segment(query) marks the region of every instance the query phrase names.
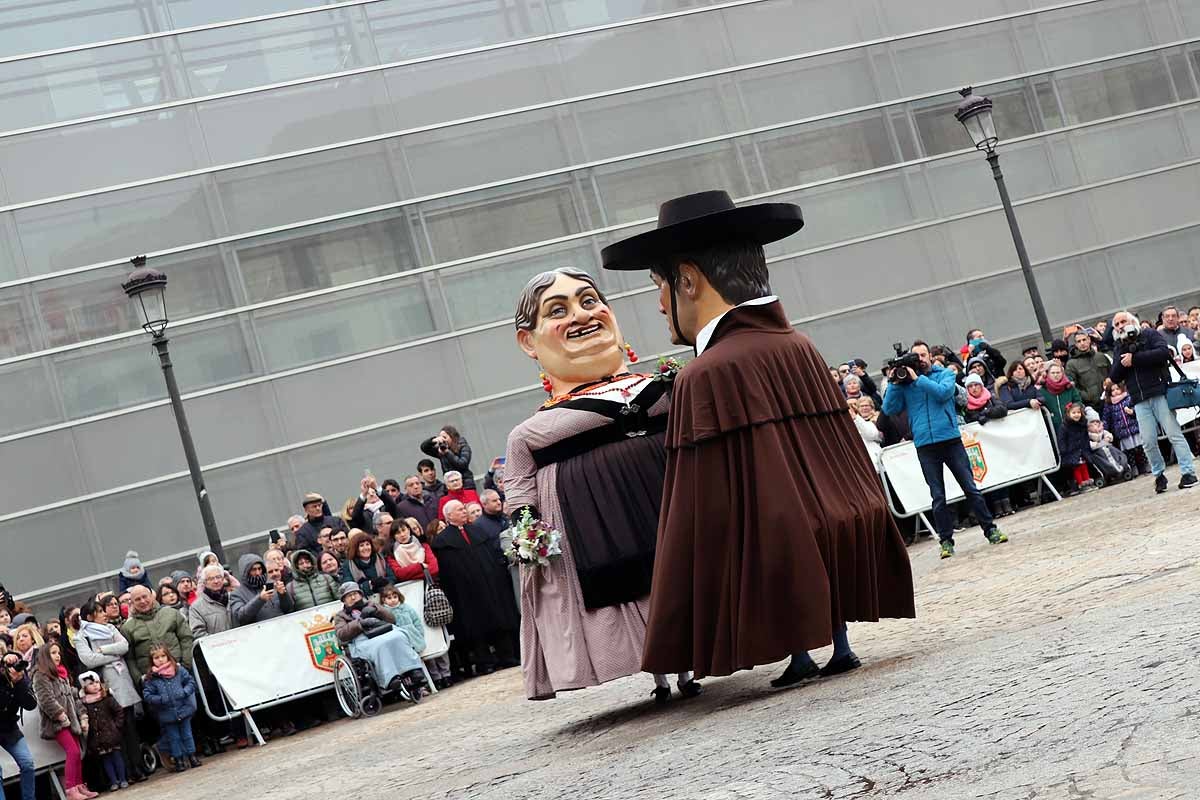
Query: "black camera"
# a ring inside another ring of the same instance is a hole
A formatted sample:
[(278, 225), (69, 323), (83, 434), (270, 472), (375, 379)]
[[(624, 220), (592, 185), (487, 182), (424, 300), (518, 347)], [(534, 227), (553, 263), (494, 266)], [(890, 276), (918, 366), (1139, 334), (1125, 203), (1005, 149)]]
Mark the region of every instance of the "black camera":
[(915, 373), (919, 374), (921, 370), (921, 361), (917, 354), (905, 351), (902, 343), (897, 342), (892, 344), (895, 352), (895, 357), (887, 360), (884, 365), (889, 382), (896, 384), (906, 384), (911, 383), (913, 379), (908, 375), (909, 368)]
[(17, 672), (24, 672), (27, 667), (25, 661), (18, 656), (14, 660), (8, 657), (16, 654), (6, 654), (4, 661), (4, 667)]

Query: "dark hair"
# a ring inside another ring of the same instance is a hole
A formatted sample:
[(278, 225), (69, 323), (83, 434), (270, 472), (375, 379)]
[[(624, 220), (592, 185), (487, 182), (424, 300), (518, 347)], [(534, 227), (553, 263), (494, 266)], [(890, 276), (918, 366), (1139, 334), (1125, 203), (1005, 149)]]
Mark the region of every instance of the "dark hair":
[(428, 458), (424, 458), (417, 462), (417, 468), (418, 472), (423, 469), (427, 467), (431, 469), (436, 469), (434, 462)]
[[(519, 296), (514, 319), (515, 329), (520, 330), (532, 330), (537, 327), (541, 299), (543, 294), (555, 281), (561, 275), (579, 280), (587, 284), (597, 292), (601, 301), (607, 305), (608, 301), (593, 277), (587, 272), (570, 267), (562, 267), (537, 274), (529, 280)], [(449, 433), (450, 429), (442, 428)]]
[(180, 601), (181, 597), (179, 592), (172, 583), (167, 583), (159, 586), (156, 595), (156, 600), (162, 605), (169, 605), (163, 599), (163, 594), (165, 590), (171, 591), (175, 594), (177, 603)]
[(60, 663), (62, 660), (63, 646), (59, 640), (45, 641), (38, 649), (34, 668), (37, 673), (49, 678), (58, 678), (57, 666), (53, 662), (51, 655), (51, 648), (58, 647), (60, 654)]
[(1159, 320), (1161, 323), (1162, 316), (1169, 310), (1174, 310), (1178, 315), (1178, 308), (1173, 305), (1168, 305), (1163, 308), (1159, 315)]
[(353, 559), (358, 559), (358, 549), (360, 544), (365, 541), (370, 543), (372, 547), (372, 552), (371, 559), (379, 555), (373, 536), (361, 530), (357, 530), (349, 537), (348, 550), (348, 558)]
[(158, 652), (164, 652), (170, 663), (178, 669), (178, 662), (172, 654), (168, 645), (162, 642), (154, 642), (150, 644), (147, 654), (148, 660), (147, 674), (144, 677), (144, 681), (148, 681), (156, 676), (153, 670), (154, 666), (154, 655)]
[(400, 602), (404, 604), (405, 600), (403, 593), (391, 582), (387, 582), (378, 591), (380, 601), (382, 604), (383, 597), (388, 594), (395, 594), (400, 598)]
[(82, 619), (90, 621), (90, 618), (94, 616), (97, 608), (102, 608), (103, 606), (95, 601), (97, 600), (89, 598), (80, 606), (80, 615)]
[(461, 435), (455, 426), (451, 425), (443, 425), (441, 430), (448, 434), (453, 441), (454, 444), (458, 444), (461, 439)]
[(965, 340), (968, 344), (971, 340), (971, 334), (977, 332), (982, 333), (981, 329), (976, 328), (972, 328), (967, 331)]
[(398, 518), (393, 520), (389, 530), (389, 537), (393, 537), (401, 530), (409, 530), (411, 535), (411, 531), (407, 523), (406, 518)]
[(424, 533), (426, 539), (431, 541), (438, 534), (438, 527), (440, 520), (436, 519), (432, 520), (425, 526)]
[(708, 246), (700, 250), (679, 252), (666, 257), (662, 262), (651, 267), (652, 271), (674, 286), (680, 265), (690, 263), (700, 271), (725, 302), (734, 305), (771, 294), (768, 270), (764, 251), (761, 245), (745, 241), (735, 241)]
[(382, 487), (385, 491), (389, 486), (395, 487), (398, 492), (402, 489), (400, 485), (395, 479), (389, 478), (382, 481)]
[(918, 346), (924, 346), (928, 351), (929, 347), (927, 342), (919, 339), (915, 339), (909, 349), (910, 351)]
[(1192, 311), (1200, 311), (1200, 306), (1193, 306), (1188, 309), (1188, 314), (1190, 315)]
[(1013, 376), (1015, 369), (1019, 367), (1025, 371), (1027, 378), (1031, 378), (1028, 367), (1025, 365), (1023, 360), (1014, 360), (1008, 367), (1006, 371), (1006, 376), (1009, 381), (1013, 381)]

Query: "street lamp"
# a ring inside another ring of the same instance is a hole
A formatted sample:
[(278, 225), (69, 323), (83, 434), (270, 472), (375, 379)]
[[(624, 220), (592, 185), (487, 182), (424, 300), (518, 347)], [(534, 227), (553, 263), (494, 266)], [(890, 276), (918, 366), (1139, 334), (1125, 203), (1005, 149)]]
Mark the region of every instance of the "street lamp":
[(998, 140), (992, 113), (993, 103), (989, 98), (976, 96), (971, 86), (959, 90), (963, 98), (955, 112), (955, 116), (968, 132), (975, 147), (985, 152), (996, 182), (1015, 247), (1037, 320), (1044, 348), (1048, 349), (1053, 338), (1045, 309), (999, 164), (999, 157), (996, 147)]
[(187, 420), (168, 349), (168, 340), (165, 335), (168, 322), (165, 293), (168, 279), (163, 272), (146, 266), (146, 256), (139, 256), (129, 259), (134, 268), (121, 287), (134, 302), (143, 320), (142, 328), (153, 337), (152, 342), (158, 353), (189, 471), (200, 509), (210, 550), (217, 556), (221, 563), (225, 563), (225, 556)]

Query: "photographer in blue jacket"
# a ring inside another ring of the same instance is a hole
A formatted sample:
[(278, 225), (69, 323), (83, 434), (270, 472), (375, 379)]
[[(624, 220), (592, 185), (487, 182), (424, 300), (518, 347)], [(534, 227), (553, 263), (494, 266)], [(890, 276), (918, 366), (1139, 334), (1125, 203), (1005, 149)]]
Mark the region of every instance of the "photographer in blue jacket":
[(955, 407), (956, 383), (954, 372), (932, 362), (928, 345), (920, 340), (914, 342), (908, 355), (889, 362), (887, 391), (883, 399), (883, 414), (894, 415), (906, 410), (923, 475), (931, 493), (934, 522), (941, 545), (941, 558), (954, 556), (953, 516), (947, 505), (942, 466), (948, 469), (964, 493), (990, 544), (999, 544), (1008, 540), (996, 525), (982, 494), (975, 484), (967, 454), (961, 440)]
[(1120, 311), (1114, 317), (1112, 326), (1114, 349), (1110, 378), (1115, 382), (1125, 382), (1145, 445), (1144, 449), (1149, 458), (1151, 470), (1155, 476), (1155, 491), (1160, 494), (1166, 491), (1168, 484), (1165, 474), (1165, 463), (1157, 442), (1159, 427), (1164, 432), (1172, 446), (1181, 470), (1179, 489), (1187, 489), (1197, 484), (1193, 457), (1174, 411), (1169, 408), (1166, 397), (1167, 386), (1171, 378), (1170, 368), (1171, 354), (1167, 341), (1159, 332), (1151, 328), (1143, 328), (1135, 315), (1127, 311)]

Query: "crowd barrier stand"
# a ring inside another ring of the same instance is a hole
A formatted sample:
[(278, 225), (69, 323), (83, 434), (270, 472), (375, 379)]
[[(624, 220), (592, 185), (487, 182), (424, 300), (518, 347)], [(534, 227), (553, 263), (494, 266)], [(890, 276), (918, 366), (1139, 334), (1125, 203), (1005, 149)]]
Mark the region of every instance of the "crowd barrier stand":
[[(193, 651), (201, 654), (206, 670), (217, 683), (226, 712), (215, 711), (201, 680), (197, 680), (200, 704), (206, 714), (215, 721), (228, 721), (241, 716), (258, 745), (266, 744), (253, 717), (254, 712), (333, 689), (333, 663), (342, 650), (336, 639), (332, 619), (342, 605), (339, 601), (205, 637), (195, 641)], [(444, 627), (432, 628), (425, 625), (426, 648), (420, 655), (425, 659), (444, 655), (449, 651), (450, 636)], [(398, 588), (409, 606), (423, 619), (424, 580), (399, 583)]]
[[(1018, 409), (1001, 418), (984, 424), (972, 423), (961, 427), (961, 435), (971, 464), (976, 486), (983, 492), (1004, 488), (1038, 478), (1058, 500), (1062, 498), (1046, 476), (1057, 471), (1062, 464), (1051, 419), (1045, 410)], [(932, 509), (932, 499), (921, 470), (914, 443), (907, 441), (883, 449), (880, 456), (880, 473), (890, 510), (899, 518), (918, 517), (928, 530), (935, 531), (925, 514)], [(942, 471), (948, 504), (962, 499), (964, 494), (947, 469)]]
[[(65, 754), (56, 741), (42, 739), (40, 735), (41, 718), (39, 710), (22, 711), (21, 729), (35, 762), (37, 775), (48, 774), (52, 788), (59, 800), (65, 800), (65, 793), (56, 771), (60, 767), (65, 764)], [(3, 776), (3, 785), (15, 784), (19, 778), (19, 771), (15, 763), (5, 750), (0, 749), (0, 772)]]

